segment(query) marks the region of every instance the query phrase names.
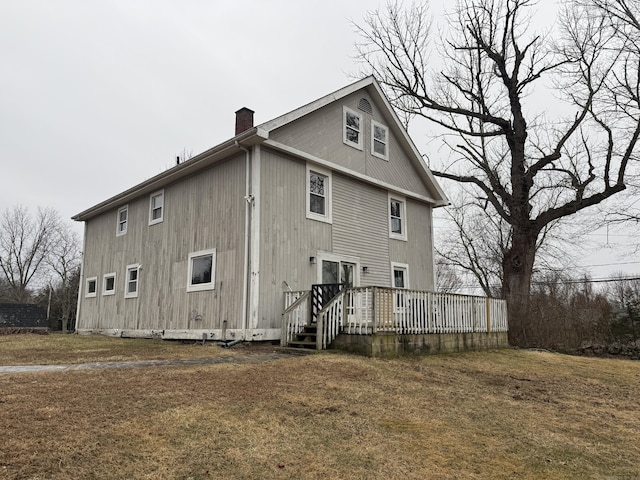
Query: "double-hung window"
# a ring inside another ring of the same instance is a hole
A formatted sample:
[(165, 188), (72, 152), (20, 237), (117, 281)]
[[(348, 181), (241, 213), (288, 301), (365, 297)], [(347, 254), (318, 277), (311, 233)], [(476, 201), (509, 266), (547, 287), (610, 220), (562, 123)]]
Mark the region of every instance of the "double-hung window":
[(149, 225), (152, 225), (163, 222), (164, 206), (164, 190), (150, 194), (149, 215)]
[(127, 233), (128, 221), (128, 204), (127, 206), (122, 207), (118, 210), (117, 217), (117, 226), (116, 235), (118, 236), (123, 235)]
[(103, 296), (114, 295), (115, 291), (116, 274), (117, 273), (114, 272), (103, 275), (103, 289), (102, 294)]
[(140, 284), (140, 264), (132, 264), (126, 266), (125, 287), (125, 298), (134, 298), (138, 297), (139, 290)]
[(216, 249), (208, 249), (189, 254), (188, 265), (187, 292), (191, 292), (196, 291), (211, 290), (215, 289)]
[(389, 237), (392, 238), (407, 241), (406, 220), (406, 203), (404, 199), (389, 195), (388, 199), (389, 209)]
[(331, 172), (323, 169), (307, 166), (306, 183), (306, 217), (310, 219), (331, 223), (331, 193), (332, 185)]
[(343, 131), (343, 141), (344, 143), (360, 150), (362, 150), (363, 140), (362, 136), (363, 132), (363, 119), (362, 115), (346, 107), (343, 107), (343, 116), (344, 120)]
[(387, 160), (389, 159), (388, 144), (388, 128), (378, 122), (371, 120), (371, 153), (375, 156)]
[(93, 276), (95, 277), (90, 277), (86, 279), (85, 292), (85, 297), (96, 297), (97, 293), (97, 277)]

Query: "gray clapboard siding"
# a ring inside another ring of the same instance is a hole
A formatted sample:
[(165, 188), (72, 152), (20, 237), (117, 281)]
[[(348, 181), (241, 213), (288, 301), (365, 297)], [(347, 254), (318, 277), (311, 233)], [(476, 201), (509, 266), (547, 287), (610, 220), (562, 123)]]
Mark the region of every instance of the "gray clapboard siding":
[(394, 262), (405, 263), (409, 265), (410, 289), (427, 290), (433, 290), (433, 242), (431, 229), (432, 213), (432, 208), (428, 205), (407, 199), (406, 203), (407, 221), (407, 241), (389, 239), (390, 245), (390, 260)]
[[(87, 221), (84, 276), (98, 276), (98, 295), (94, 298), (81, 298), (79, 328), (124, 329), (208, 329), (221, 328), (223, 320), (228, 320), (228, 328), (242, 328), (242, 270), (243, 262), (245, 165), (243, 155), (232, 159), (164, 188), (164, 222), (148, 226), (149, 196), (145, 195), (129, 203), (128, 231), (125, 235), (116, 236), (117, 209)], [(196, 292), (186, 292), (188, 253), (216, 247), (216, 275), (215, 290)], [(141, 263), (139, 291), (138, 298), (124, 299), (126, 264)], [(116, 271), (116, 294), (109, 296), (102, 296), (102, 275)], [(203, 319), (195, 320), (197, 314)]]
[(285, 281), (294, 290), (308, 290), (312, 284), (316, 282), (316, 265), (310, 264), (309, 257), (316, 255), (317, 250), (331, 251), (331, 224), (306, 219), (306, 165), (300, 161), (263, 148), (261, 158), (261, 182), (262, 186), (260, 203), (261, 221), (261, 238), (259, 310), (261, 328), (280, 328), (284, 302), (284, 290), (281, 282)]
[[(392, 121), (380, 115), (382, 110), (366, 92), (360, 91), (346, 97), (339, 102), (332, 103), (270, 133), (270, 138), (274, 140), (361, 173), (411, 191), (430, 197), (434, 196), (436, 192), (429, 192), (409, 159), (408, 153), (403, 150), (393, 131), (389, 130), (389, 162), (371, 155), (371, 119), (390, 127)], [(363, 150), (359, 150), (343, 143), (343, 105), (363, 115), (364, 124), (361, 133), (363, 136)], [(359, 98), (365, 98), (373, 105), (373, 116), (357, 109)]]
[(343, 255), (360, 257), (360, 267), (367, 266), (369, 273), (360, 275), (360, 282), (362, 286), (372, 285), (385, 286), (390, 286), (389, 237), (388, 232), (387, 201), (388, 195), (387, 191), (356, 181), (344, 176), (333, 173), (333, 253)]

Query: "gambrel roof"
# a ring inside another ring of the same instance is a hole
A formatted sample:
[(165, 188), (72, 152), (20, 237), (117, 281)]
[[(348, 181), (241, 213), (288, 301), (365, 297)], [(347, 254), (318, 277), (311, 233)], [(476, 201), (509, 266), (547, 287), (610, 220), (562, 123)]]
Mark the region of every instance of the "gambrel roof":
[[(242, 153), (244, 148), (260, 144), (372, 184), (437, 207), (447, 205), (448, 199), (420, 154), (400, 121), (377, 81), (373, 77), (369, 76), (290, 112), (251, 128), (220, 144), (74, 216), (74, 220), (83, 221), (120, 206), (138, 197), (149, 194), (185, 177), (193, 174), (231, 156)], [(337, 102), (359, 91), (365, 91), (376, 105), (380, 106), (389, 128), (402, 148), (429, 195), (394, 185), (364, 173), (355, 171), (330, 160), (295, 148), (273, 139), (273, 133), (286, 126), (333, 103)]]

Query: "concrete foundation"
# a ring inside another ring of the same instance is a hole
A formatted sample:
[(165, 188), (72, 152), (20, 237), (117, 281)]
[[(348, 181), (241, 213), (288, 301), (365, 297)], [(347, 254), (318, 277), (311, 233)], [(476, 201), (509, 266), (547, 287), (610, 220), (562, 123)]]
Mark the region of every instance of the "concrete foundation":
[(507, 348), (509, 346), (507, 332), (494, 332), (490, 333), (460, 333), (401, 335), (392, 334), (356, 335), (340, 334), (332, 343), (330, 348), (352, 352), (371, 357), (390, 357), (411, 354), (432, 354)]

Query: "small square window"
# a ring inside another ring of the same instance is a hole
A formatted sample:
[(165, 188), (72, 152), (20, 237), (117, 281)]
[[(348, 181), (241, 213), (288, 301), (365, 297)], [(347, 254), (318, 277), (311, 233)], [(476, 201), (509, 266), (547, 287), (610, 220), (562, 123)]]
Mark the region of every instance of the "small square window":
[(389, 234), (390, 238), (402, 240), (407, 240), (406, 221), (405, 200), (389, 196)]
[(188, 292), (208, 290), (215, 290), (215, 277), (216, 249), (209, 249), (189, 254), (187, 289)]
[(310, 219), (331, 223), (331, 173), (322, 169), (311, 168), (307, 165), (307, 183), (306, 187), (307, 195), (307, 210), (306, 217)]
[(139, 282), (140, 264), (132, 264), (126, 266), (125, 291), (124, 298), (134, 298), (138, 297), (139, 287)]
[(104, 275), (103, 278), (103, 290), (102, 292), (103, 296), (114, 295), (115, 293), (116, 277), (116, 273), (112, 272)]
[(375, 121), (371, 121), (372, 131), (371, 139), (372, 137), (371, 151), (372, 155), (383, 159), (388, 161), (388, 128), (385, 126)]
[(358, 149), (362, 150), (362, 129), (363, 125), (362, 116), (354, 111), (347, 108), (348, 107), (343, 107), (343, 116), (344, 120), (343, 133), (343, 142)]
[(408, 273), (409, 267), (407, 264), (397, 263), (391, 262), (392, 272), (392, 288), (401, 288), (405, 289), (409, 288), (409, 282)]
[(128, 219), (128, 206), (124, 206), (118, 210), (117, 219), (117, 228), (116, 235), (118, 236), (123, 235), (127, 233)]
[(155, 193), (150, 196), (149, 217), (149, 225), (152, 225), (163, 222), (164, 204), (164, 191), (160, 191)]
[(93, 276), (95, 277), (90, 277), (86, 279), (86, 286), (85, 297), (96, 297), (97, 293), (97, 277)]

